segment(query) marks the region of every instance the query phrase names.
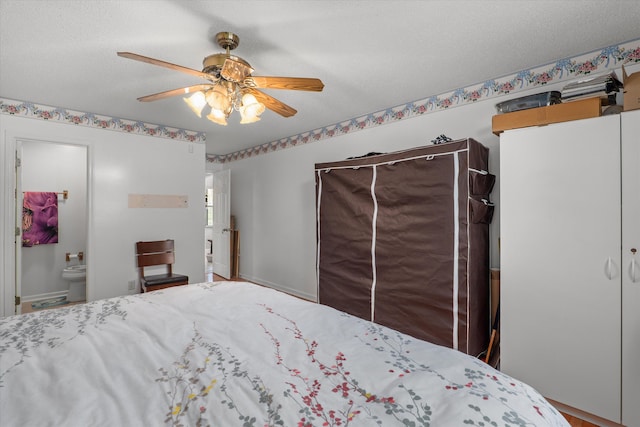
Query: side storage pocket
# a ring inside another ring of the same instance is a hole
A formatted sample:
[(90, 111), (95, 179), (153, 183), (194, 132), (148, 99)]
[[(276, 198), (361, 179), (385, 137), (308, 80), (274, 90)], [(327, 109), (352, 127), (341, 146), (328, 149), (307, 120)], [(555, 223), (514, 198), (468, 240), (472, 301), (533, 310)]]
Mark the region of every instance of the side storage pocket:
[(487, 198), (491, 192), (495, 183), (496, 176), (485, 171), (481, 171), (473, 169), (470, 169), (469, 183), (469, 187), (471, 196), (479, 196)]
[(479, 199), (469, 198), (470, 208), (470, 219), (472, 223), (476, 223), (490, 224), (492, 220), (494, 209), (494, 204), (490, 202), (486, 199)]

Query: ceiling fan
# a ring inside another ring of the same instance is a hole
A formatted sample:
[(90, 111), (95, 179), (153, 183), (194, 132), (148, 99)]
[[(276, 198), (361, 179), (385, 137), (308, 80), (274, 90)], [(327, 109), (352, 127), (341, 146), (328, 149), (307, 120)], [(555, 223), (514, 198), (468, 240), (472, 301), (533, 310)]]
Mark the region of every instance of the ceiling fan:
[(161, 92), (137, 98), (140, 102), (154, 101), (174, 96), (192, 94), (185, 101), (200, 118), (205, 106), (211, 107), (211, 111), (206, 117), (217, 124), (226, 125), (226, 120), (234, 109), (241, 113), (241, 123), (249, 123), (258, 121), (265, 107), (284, 117), (290, 117), (296, 114), (297, 110), (258, 89), (280, 89), (322, 92), (324, 85), (321, 80), (314, 78), (259, 76), (252, 76), (254, 70), (247, 61), (229, 52), (239, 46), (239, 36), (230, 32), (218, 32), (215, 37), (215, 42), (227, 52), (213, 54), (204, 58), (202, 71), (196, 70), (160, 60), (129, 52), (117, 52), (118, 56), (160, 66), (203, 78), (209, 82)]

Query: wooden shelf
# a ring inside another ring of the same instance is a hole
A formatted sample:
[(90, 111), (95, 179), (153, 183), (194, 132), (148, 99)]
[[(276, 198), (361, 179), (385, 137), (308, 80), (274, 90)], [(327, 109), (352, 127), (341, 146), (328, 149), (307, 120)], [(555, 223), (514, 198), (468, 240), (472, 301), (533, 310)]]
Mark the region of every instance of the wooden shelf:
[(513, 112), (509, 113), (494, 115), (492, 119), (492, 132), (497, 135), (506, 130), (534, 126), (546, 125), (548, 124), (575, 120), (601, 116), (601, 107), (602, 99), (595, 97), (581, 100)]

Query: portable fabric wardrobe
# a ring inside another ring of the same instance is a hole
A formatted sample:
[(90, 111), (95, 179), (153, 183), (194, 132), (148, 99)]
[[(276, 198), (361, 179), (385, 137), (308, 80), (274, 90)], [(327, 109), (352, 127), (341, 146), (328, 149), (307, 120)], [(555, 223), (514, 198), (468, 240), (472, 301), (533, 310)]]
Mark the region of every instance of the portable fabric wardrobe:
[(444, 144), (421, 147), (399, 152), (369, 156), (315, 165), (317, 220), (317, 275), (319, 302), (425, 340), (473, 354), (480, 354), (487, 346), (489, 334), (489, 224), (494, 209), (488, 198), (496, 177), (488, 173), (488, 149), (473, 139), (465, 139)]

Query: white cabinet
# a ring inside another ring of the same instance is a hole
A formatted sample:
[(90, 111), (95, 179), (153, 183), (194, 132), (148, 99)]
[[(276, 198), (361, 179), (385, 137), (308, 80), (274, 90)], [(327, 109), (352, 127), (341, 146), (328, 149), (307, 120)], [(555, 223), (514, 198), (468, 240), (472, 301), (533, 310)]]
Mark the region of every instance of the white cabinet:
[(624, 270), (622, 274), (622, 424), (629, 426), (640, 426), (640, 110), (622, 114), (622, 167), (623, 171), (622, 192), (622, 221), (624, 225), (622, 236), (622, 260)]
[[(501, 370), (534, 386), (548, 398), (617, 423), (640, 426), (640, 264), (640, 110), (624, 114), (509, 131), (502, 134), (500, 143), (501, 225)], [(639, 249), (635, 256), (632, 248)]]

